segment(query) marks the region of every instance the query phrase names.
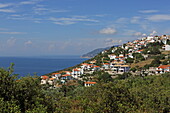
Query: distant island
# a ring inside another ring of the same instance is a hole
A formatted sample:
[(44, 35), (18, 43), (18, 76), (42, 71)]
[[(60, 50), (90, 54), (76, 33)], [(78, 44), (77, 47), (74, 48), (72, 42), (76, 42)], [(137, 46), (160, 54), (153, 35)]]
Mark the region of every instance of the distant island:
[(104, 48), (99, 48), (87, 53), (82, 55), (81, 58), (91, 58), (95, 56), (101, 52), (110, 48), (111, 47), (108, 47)]
[[(101, 52), (105, 50), (107, 50), (111, 48), (112, 47), (108, 47), (104, 48), (98, 48), (92, 51), (82, 55), (81, 58), (92, 58), (97, 55)], [(117, 47), (119, 45), (114, 46)]]

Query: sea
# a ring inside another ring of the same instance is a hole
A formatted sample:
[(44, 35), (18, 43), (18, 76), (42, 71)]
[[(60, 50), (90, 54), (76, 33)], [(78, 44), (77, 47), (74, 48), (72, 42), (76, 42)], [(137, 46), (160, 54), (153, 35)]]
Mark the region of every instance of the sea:
[(81, 63), (88, 59), (82, 58), (79, 57), (81, 56), (77, 56), (69, 55), (67, 56), (47, 56), (29, 57), (0, 57), (0, 68), (4, 68), (6, 69), (11, 65), (9, 64), (14, 63), (14, 74), (18, 74), (18, 77), (29, 76), (27, 75), (33, 76), (35, 74), (39, 76), (50, 73), (56, 71), (64, 69), (69, 67), (74, 66)]

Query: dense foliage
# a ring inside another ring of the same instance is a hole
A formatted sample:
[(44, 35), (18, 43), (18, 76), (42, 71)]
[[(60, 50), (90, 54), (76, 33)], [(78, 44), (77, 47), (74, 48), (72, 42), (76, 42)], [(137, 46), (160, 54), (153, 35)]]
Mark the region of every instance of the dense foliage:
[(170, 75), (169, 73), (162, 75), (157, 76), (139, 77), (133, 77), (130, 74), (126, 73), (113, 79), (106, 73), (98, 73), (97, 82), (96, 86), (88, 87), (84, 87), (80, 85), (74, 86), (69, 86), (63, 85), (61, 88), (51, 89), (44, 85), (40, 85), (40, 79), (37, 77), (24, 77), (17, 80), (16, 75), (12, 74), (13, 70), (12, 66), (8, 69), (0, 69), (0, 112), (3, 113), (110, 113), (127, 112), (131, 113), (135, 112), (144, 113), (142, 112), (151, 113), (166, 113), (170, 112)]

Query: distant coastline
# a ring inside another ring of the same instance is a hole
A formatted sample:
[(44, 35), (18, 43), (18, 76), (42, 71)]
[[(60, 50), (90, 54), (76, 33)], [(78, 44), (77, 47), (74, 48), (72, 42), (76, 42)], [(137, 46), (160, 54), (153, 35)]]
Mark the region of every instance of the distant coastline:
[(87, 57), (80, 56), (80, 58), (83, 58), (88, 59), (93, 58), (91, 57), (85, 56)]
[(0, 57), (0, 67), (8, 68), (9, 67), (11, 63), (12, 63), (16, 64), (14, 66), (15, 74), (19, 74), (19, 77), (21, 77), (29, 75), (34, 75), (35, 73), (39, 76), (52, 72), (65, 69), (76, 65), (81, 63), (88, 59), (80, 58), (80, 55), (74, 55), (76, 56), (70, 55), (65, 55), (67, 56), (61, 55), (63, 56), (43, 56), (37, 57), (39, 56), (31, 57)]

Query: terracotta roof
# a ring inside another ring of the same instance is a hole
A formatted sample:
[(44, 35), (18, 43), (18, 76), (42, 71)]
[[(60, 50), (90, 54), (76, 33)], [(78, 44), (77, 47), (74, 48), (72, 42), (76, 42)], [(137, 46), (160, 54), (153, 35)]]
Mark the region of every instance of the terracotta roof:
[(61, 76), (63, 77), (70, 76), (72, 75), (66, 74), (64, 75)]
[(42, 79), (45, 80), (49, 78), (48, 76), (41, 76)]
[(48, 80), (54, 80), (56, 78), (51, 78)]
[(109, 65), (109, 63), (104, 63), (105, 65)]
[(72, 73), (70, 71), (62, 71), (65, 72)]
[(101, 67), (99, 66), (92, 66), (95, 67)]
[(52, 75), (61, 74), (59, 73), (52, 73)]
[(139, 50), (137, 51), (143, 51), (143, 49)]
[(83, 63), (80, 65), (88, 65), (88, 63)]
[(170, 65), (162, 65), (157, 68), (160, 68), (165, 69), (169, 67), (170, 67)]
[(87, 64), (91, 66), (95, 64)]
[(85, 84), (96, 84), (96, 82), (85, 82)]
[(81, 70), (75, 69), (72, 70), (76, 71), (80, 71)]

